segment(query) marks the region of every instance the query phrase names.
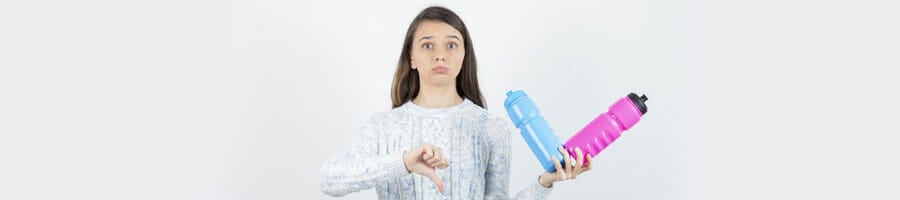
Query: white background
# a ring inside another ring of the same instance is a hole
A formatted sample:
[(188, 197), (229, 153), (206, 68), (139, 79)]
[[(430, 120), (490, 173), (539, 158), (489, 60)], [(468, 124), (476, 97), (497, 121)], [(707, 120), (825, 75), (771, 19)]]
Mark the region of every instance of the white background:
[[(318, 189), (318, 171), (324, 161), (357, 139), (356, 131), (370, 115), (390, 108), (389, 89), (405, 31), (413, 16), (429, 5), (445, 5), (458, 13), (469, 26), (478, 60), (481, 85), (491, 113), (506, 115), (501, 104), (508, 89), (526, 89), (563, 141), (627, 92), (646, 93), (650, 99), (647, 117), (596, 158), (595, 169), (573, 181), (558, 183), (551, 199), (899, 199), (900, 167), (897, 120), (900, 55), (900, 7), (892, 1), (715, 1), (711, 0), (543, 2), (514, 1), (498, 2), (403, 2), (341, 1), (313, 2), (278, 0), (244, 1), (181, 0), (177, 1), (86, 1), (5, 1), (0, 4), (0, 199), (328, 199)], [(514, 135), (511, 192), (519, 191), (541, 171), (522, 138)], [(373, 189), (349, 195), (345, 199), (375, 199)]]

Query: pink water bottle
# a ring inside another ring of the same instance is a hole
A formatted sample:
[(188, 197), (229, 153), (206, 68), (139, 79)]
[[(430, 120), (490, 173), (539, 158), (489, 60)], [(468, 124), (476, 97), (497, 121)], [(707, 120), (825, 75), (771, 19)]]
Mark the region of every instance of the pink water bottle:
[(618, 138), (623, 131), (629, 130), (632, 126), (636, 124), (647, 111), (647, 107), (644, 102), (648, 100), (646, 95), (639, 96), (635, 93), (631, 93), (620, 99), (609, 107), (609, 111), (601, 114), (568, 140), (564, 145), (566, 149), (571, 155), (575, 155), (575, 147), (579, 147), (585, 154), (585, 161), (587, 155), (595, 156)]

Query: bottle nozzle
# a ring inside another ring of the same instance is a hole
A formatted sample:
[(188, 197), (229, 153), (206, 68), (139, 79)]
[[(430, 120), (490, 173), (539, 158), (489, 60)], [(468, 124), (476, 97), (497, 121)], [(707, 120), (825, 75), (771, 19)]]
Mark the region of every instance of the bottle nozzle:
[(633, 93), (629, 93), (628, 98), (637, 106), (641, 113), (641, 114), (645, 114), (647, 111), (647, 107), (645, 103), (648, 99), (646, 95), (644, 95), (638, 96), (637, 94)]

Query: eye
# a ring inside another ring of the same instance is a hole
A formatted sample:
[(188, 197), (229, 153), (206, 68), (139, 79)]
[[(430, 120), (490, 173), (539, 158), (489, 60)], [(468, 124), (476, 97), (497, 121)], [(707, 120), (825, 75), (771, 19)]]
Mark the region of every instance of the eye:
[(455, 43), (449, 43), (448, 45), (447, 43), (447, 48), (449, 49), (453, 49), (457, 48), (458, 45)]
[(426, 43), (422, 45), (422, 48), (429, 49), (433, 48), (433, 45), (430, 43)]

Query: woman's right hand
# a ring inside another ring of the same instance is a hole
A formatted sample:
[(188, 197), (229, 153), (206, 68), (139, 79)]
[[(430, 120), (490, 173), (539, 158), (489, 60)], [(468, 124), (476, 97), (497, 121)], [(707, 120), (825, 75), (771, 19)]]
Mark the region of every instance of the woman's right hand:
[(437, 186), (439, 191), (443, 192), (444, 185), (440, 178), (436, 175), (435, 168), (443, 169), (449, 166), (449, 164), (445, 157), (441, 153), (441, 149), (427, 143), (424, 143), (419, 147), (404, 153), (403, 160), (407, 170), (412, 173), (415, 173), (430, 178)]

